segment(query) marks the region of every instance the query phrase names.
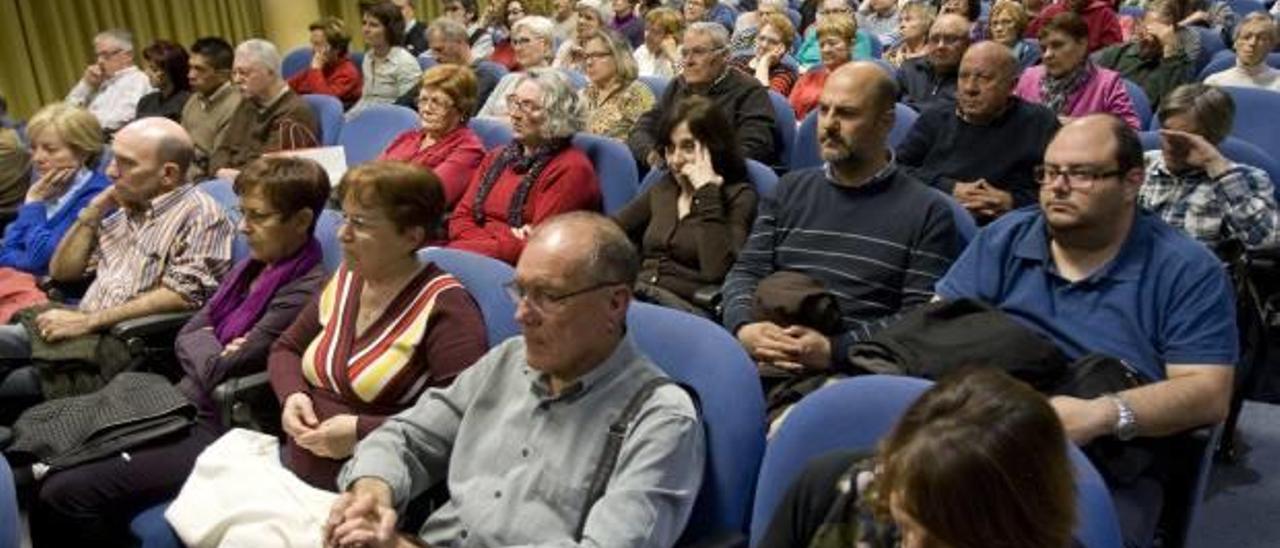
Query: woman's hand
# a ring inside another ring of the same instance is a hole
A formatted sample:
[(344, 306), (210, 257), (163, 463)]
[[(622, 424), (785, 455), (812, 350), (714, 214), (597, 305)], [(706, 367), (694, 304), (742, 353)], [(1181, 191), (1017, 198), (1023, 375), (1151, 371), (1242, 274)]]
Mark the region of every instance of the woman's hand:
[(708, 150), (701, 142), (695, 142), (694, 159), (682, 165), (681, 172), (696, 191), (707, 184), (718, 185), (722, 184), (723, 180), (714, 170)]
[(357, 439), (357, 427), (358, 419), (355, 415), (341, 414), (329, 418), (313, 429), (296, 437), (295, 441), (301, 446), (317, 456), (334, 459), (344, 459), (352, 455)]
[(661, 51), (653, 53), (658, 53), (667, 58), (673, 60), (678, 60), (680, 57), (678, 51), (678, 46), (674, 36), (668, 35), (661, 41)]
[(313, 56), (310, 63), (311, 69), (321, 70), (328, 60), (328, 55), (330, 50), (328, 44), (326, 43), (313, 48)]
[(43, 174), (37, 182), (31, 185), (26, 195), (26, 203), (41, 202), (61, 196), (66, 190), (74, 179), (77, 168), (57, 168)]
[(316, 417), (311, 399), (305, 393), (297, 392), (287, 397), (283, 405), (282, 414), (282, 427), (287, 434), (297, 442), (302, 435), (312, 432), (318, 426), (319, 422)]

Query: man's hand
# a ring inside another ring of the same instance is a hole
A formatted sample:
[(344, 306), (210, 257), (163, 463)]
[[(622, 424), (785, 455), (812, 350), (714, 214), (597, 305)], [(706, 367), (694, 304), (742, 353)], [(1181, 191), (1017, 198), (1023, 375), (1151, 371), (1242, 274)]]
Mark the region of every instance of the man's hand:
[(288, 396), (283, 405), (281, 423), (284, 431), (298, 443), (301, 435), (311, 432), (318, 426), (319, 422), (316, 417), (311, 399), (304, 393), (298, 392)]
[(106, 72), (100, 65), (95, 63), (87, 66), (82, 76), (82, 80), (92, 89), (97, 90), (106, 79)]
[(364, 477), (357, 480), (349, 491), (341, 495), (335, 502), (322, 532), (325, 547), (339, 547), (356, 546), (386, 548), (398, 546), (400, 540), (395, 529), (397, 518), (393, 505), (390, 487), (384, 480), (370, 477)]
[(1114, 403), (1104, 396), (1088, 400), (1065, 396), (1055, 396), (1050, 399), (1050, 403), (1062, 422), (1068, 438), (1077, 445), (1083, 446), (1095, 439), (1113, 432), (1118, 418), (1118, 412)]
[(93, 317), (89, 314), (74, 310), (64, 309), (53, 309), (41, 313), (36, 319), (36, 324), (40, 331), (39, 336), (47, 342), (57, 342), (90, 333), (96, 329)]
[(333, 459), (343, 459), (351, 456), (357, 441), (357, 429), (358, 419), (355, 415), (341, 414), (327, 419), (311, 430), (294, 438), (298, 445), (318, 456)]
[(1193, 133), (1168, 129), (1161, 129), (1160, 134), (1173, 150), (1180, 154), (1182, 162), (1191, 167), (1205, 170), (1211, 178), (1216, 178), (1232, 167), (1232, 163), (1222, 155), (1220, 151), (1203, 137)]
[(95, 195), (86, 208), (90, 208), (99, 213), (99, 217), (103, 218), (119, 206), (114, 185), (107, 188)]
[(830, 367), (832, 361), (830, 340), (826, 336), (814, 329), (798, 325), (793, 325), (784, 329), (784, 333), (792, 338), (799, 350), (795, 355), (795, 361), (811, 369), (826, 369)]
[(1162, 48), (1163, 56), (1167, 58), (1177, 55), (1181, 50), (1181, 46), (1176, 31), (1176, 27), (1170, 24), (1161, 22), (1148, 22), (1146, 25), (1147, 32), (1158, 40)]
[(801, 352), (801, 347), (793, 337), (787, 334), (784, 328), (772, 322), (756, 322), (743, 325), (737, 332), (737, 337), (749, 354), (758, 361), (769, 362), (796, 362), (798, 356)]

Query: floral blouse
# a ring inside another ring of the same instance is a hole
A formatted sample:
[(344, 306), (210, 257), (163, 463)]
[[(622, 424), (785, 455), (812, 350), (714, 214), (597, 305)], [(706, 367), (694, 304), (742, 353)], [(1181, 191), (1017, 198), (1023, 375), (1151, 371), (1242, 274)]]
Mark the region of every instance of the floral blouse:
[(650, 110), (656, 101), (649, 87), (639, 80), (633, 80), (629, 84), (605, 95), (592, 83), (580, 92), (587, 114), (587, 132), (625, 141), (639, 117)]

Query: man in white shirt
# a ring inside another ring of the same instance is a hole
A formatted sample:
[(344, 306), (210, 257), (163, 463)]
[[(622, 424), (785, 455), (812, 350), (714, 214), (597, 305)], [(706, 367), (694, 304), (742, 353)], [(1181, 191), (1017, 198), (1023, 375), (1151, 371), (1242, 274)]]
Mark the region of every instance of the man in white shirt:
[(67, 96), (66, 102), (85, 108), (97, 118), (105, 132), (113, 133), (136, 117), (137, 104), (141, 97), (153, 91), (148, 76), (135, 65), (132, 37), (129, 32), (121, 29), (114, 29), (99, 33), (94, 39), (96, 62), (87, 66), (81, 79)]
[(1258, 12), (1250, 14), (1237, 26), (1234, 44), (1237, 54), (1235, 67), (1211, 75), (1204, 80), (1209, 85), (1259, 88), (1280, 92), (1280, 71), (1265, 62), (1280, 38), (1280, 30), (1274, 20), (1266, 13)]

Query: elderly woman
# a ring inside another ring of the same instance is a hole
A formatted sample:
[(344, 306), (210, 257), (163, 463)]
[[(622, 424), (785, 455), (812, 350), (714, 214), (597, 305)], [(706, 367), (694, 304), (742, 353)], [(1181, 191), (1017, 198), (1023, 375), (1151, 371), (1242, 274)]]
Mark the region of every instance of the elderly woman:
[(489, 56), (492, 61), (503, 65), (511, 71), (517, 71), (525, 68), (519, 60), (514, 41), (516, 24), (522, 19), (528, 16), (522, 0), (499, 0), (489, 3), (486, 19), (487, 32), (492, 36), (493, 50)]
[(143, 70), (148, 76), (151, 86), (157, 90), (139, 98), (136, 117), (162, 116), (181, 123), (182, 111), (191, 93), (191, 88), (188, 78), (188, 53), (181, 45), (160, 39), (143, 50)]
[(1041, 53), (1039, 46), (1029, 40), (1022, 38), (1029, 19), (1023, 5), (1013, 0), (1000, 0), (990, 10), (990, 35), (992, 40), (1010, 48), (1018, 61), (1020, 72), (1040, 62)]
[(652, 76), (670, 79), (678, 75), (681, 65), (679, 41), (683, 31), (683, 24), (680, 15), (673, 9), (662, 7), (650, 10), (645, 16), (645, 25), (644, 43), (635, 51), (634, 56), (640, 76)]
[(477, 90), (476, 78), (470, 68), (456, 65), (438, 65), (426, 71), (423, 76), (418, 101), (421, 129), (408, 130), (394, 139), (377, 159), (405, 161), (431, 170), (441, 181), (445, 197), (446, 209), (452, 209), (467, 187), (485, 153), (482, 141), (467, 127), (466, 122), (475, 106)]
[(1275, 20), (1265, 13), (1250, 13), (1237, 28), (1234, 44), (1236, 52), (1236, 66), (1209, 76), (1204, 80), (1207, 85), (1246, 87), (1280, 91), (1280, 71), (1266, 64), (1268, 54), (1272, 52), (1280, 36)]
[(366, 47), (366, 54), (363, 60), (363, 87), (360, 98), (348, 113), (348, 119), (364, 107), (374, 104), (393, 104), (397, 98), (409, 91), (419, 80), (422, 72), (416, 58), (402, 47), (405, 23), (400, 9), (389, 1), (383, 1), (362, 5), (362, 30)]
[(782, 61), (791, 49), (795, 31), (789, 19), (783, 15), (770, 13), (760, 16), (760, 25), (755, 37), (753, 54), (736, 56), (732, 61), (733, 66), (752, 75), (763, 85), (784, 96), (788, 96), (798, 76), (797, 67)]
[(315, 162), (292, 158), (266, 158), (250, 163), (234, 183), (242, 216), (239, 227), (251, 255), (234, 267), (210, 301), (183, 328), (174, 345), (184, 375), (177, 387), (197, 409), (197, 423), (186, 431), (130, 451), (127, 459), (106, 458), (53, 472), (40, 483), (38, 501), (32, 512), (32, 533), (36, 546), (113, 546), (129, 544), (128, 521), (135, 513), (176, 495), (200, 452), (217, 438), (222, 429), (211, 393), (225, 378), (245, 375), (261, 369), (270, 347), (325, 281), (320, 245), (313, 236), (315, 222), (331, 189), (325, 171)]
[[(695, 23), (711, 20), (710, 15), (712, 9), (718, 4), (717, 0), (686, 0), (681, 7), (681, 13), (683, 20), (684, 26), (687, 27)], [(726, 29), (731, 31), (733, 29)]]
[(577, 210), (600, 211), (602, 196), (593, 166), (583, 153), (570, 145), (570, 138), (583, 127), (582, 106), (564, 75), (553, 69), (534, 69), (521, 75), (514, 91), (507, 99), (515, 140), (505, 147), (493, 151), (485, 158), (448, 222), (449, 247), (472, 251), (514, 264), (523, 250), (527, 236), (535, 225), (557, 214)]
[(580, 92), (586, 115), (586, 130), (590, 133), (607, 136), (620, 141), (625, 141), (639, 117), (650, 109), (655, 101), (654, 95), (647, 85), (637, 79), (637, 68), (628, 41), (616, 32), (608, 30), (599, 30), (584, 37), (583, 44), (588, 86)]
[(984, 21), (981, 20), (981, 6), (979, 0), (943, 0), (939, 10), (939, 14), (955, 14), (965, 18), (971, 22), (970, 33), (971, 42), (977, 42), (986, 39), (988, 34)]
[(900, 66), (908, 60), (926, 56), (929, 51), (928, 33), (936, 16), (936, 10), (927, 2), (912, 0), (906, 4), (900, 9), (899, 29), (900, 40), (885, 51), (882, 56), (884, 60), (896, 67)]
[(815, 25), (820, 48), (822, 65), (811, 69), (802, 76), (793, 88), (789, 99), (798, 120), (802, 120), (817, 104), (828, 75), (839, 67), (850, 60), (850, 45), (853, 41), (857, 28), (855, 20), (850, 17), (826, 17), (819, 19)]
[(427, 170), (399, 162), (374, 161), (346, 172), (339, 187), (345, 221), (338, 233), (344, 261), (325, 288), (301, 312), (272, 348), (268, 362), (271, 385), (282, 406), (282, 426), (286, 436), (285, 465), (308, 484), (334, 491), (337, 473), (357, 442), (390, 416), (409, 407), (426, 388), (447, 385), (486, 351), (485, 327), (477, 306), (459, 282), (435, 266), (418, 262), (416, 251), (435, 238), (445, 203), (438, 179)]
[(1039, 40), (1043, 53), (1042, 64), (1024, 70), (1013, 92), (1022, 99), (1047, 106), (1064, 120), (1098, 112), (1107, 112), (1124, 119), (1132, 128), (1139, 129), (1140, 123), (1124, 84), (1123, 78), (1116, 72), (1096, 66), (1088, 57), (1088, 28), (1082, 18), (1071, 12), (1064, 12), (1055, 16), (1040, 29)]
[(848, 47), (853, 58), (862, 59), (870, 59), (872, 55), (870, 34), (860, 29), (860, 25), (855, 13), (848, 0), (821, 0), (817, 5), (815, 24), (810, 25), (803, 35), (800, 43), (796, 51), (795, 57), (802, 68), (808, 70), (823, 63), (820, 48), (820, 40), (817, 35), (817, 24), (829, 18), (844, 17), (854, 18), (853, 22), (855, 37), (850, 39), (850, 43)]
[(584, 71), (585, 66), (584, 47), (586, 37), (600, 30), (609, 28), (608, 22), (611, 18), (609, 9), (603, 0), (580, 0), (576, 7), (576, 21), (574, 37), (563, 42), (557, 50), (552, 66), (564, 70)]
[[(550, 19), (540, 16), (527, 16), (517, 22), (513, 28), (511, 41), (515, 47), (515, 52), (520, 66), (526, 70), (549, 67), (554, 50), (554, 24)], [(476, 116), (494, 118), (508, 122), (507, 97), (513, 92), (523, 72), (514, 72), (508, 74), (501, 79)]]
[(360, 99), (363, 84), (360, 70), (348, 56), (350, 38), (341, 19), (330, 16), (313, 22), (309, 27), (312, 52), (311, 62), (307, 69), (289, 78), (287, 83), (297, 94), (319, 94), (337, 97), (348, 110)]
[(751, 229), (757, 206), (757, 193), (747, 179), (746, 165), (729, 119), (714, 103), (705, 97), (694, 96), (681, 101), (663, 118), (659, 140), (669, 170), (663, 178), (615, 215), (615, 220), (638, 246), (643, 259), (636, 295), (642, 299), (707, 317), (711, 314), (694, 303), (694, 293), (703, 286), (719, 286), (733, 264)]

